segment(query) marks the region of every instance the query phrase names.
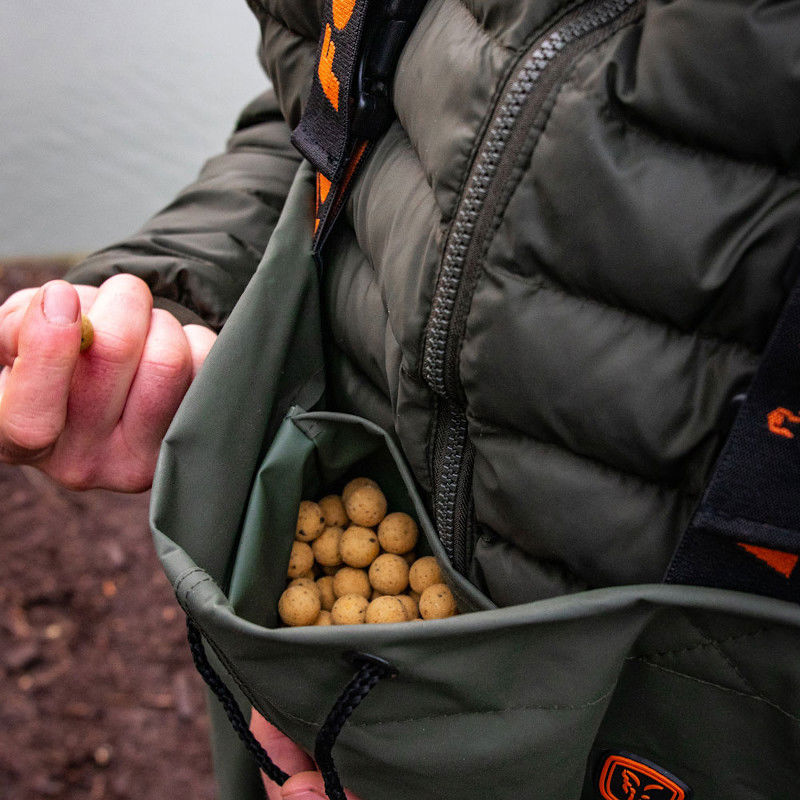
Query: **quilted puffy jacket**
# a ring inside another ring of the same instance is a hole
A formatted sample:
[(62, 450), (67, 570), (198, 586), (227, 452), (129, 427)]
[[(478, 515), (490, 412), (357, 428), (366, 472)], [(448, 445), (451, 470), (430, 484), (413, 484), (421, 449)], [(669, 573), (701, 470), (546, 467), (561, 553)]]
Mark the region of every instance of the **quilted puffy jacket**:
[[(659, 582), (705, 485), (732, 418), (734, 396), (750, 381), (787, 293), (787, 263), (800, 231), (800, 3), (733, 0), (609, 0), (579, 4), (550, 0), (430, 0), (401, 55), (392, 92), (397, 118), (375, 148), (330, 239), (324, 276), (329, 378), (334, 407), (373, 419), (395, 434), (431, 507), (438, 531), (455, 565), (501, 606), (602, 586)], [(262, 29), (261, 59), (274, 87), (245, 110), (224, 154), (208, 162), (197, 181), (133, 237), (86, 260), (70, 278), (96, 284), (117, 270), (139, 274), (175, 315), (221, 326), (260, 259), (300, 159), (287, 140), (307, 97), (320, 29), (320, 4), (308, 0), (249, 0)]]

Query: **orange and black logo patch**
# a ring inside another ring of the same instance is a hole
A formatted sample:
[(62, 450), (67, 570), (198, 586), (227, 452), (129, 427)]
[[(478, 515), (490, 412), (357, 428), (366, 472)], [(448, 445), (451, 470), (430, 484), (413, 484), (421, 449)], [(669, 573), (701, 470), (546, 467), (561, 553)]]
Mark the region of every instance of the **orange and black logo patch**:
[(617, 752), (605, 754), (601, 764), (598, 780), (599, 795), (605, 800), (690, 800), (692, 790), (674, 776), (651, 762), (630, 754)]

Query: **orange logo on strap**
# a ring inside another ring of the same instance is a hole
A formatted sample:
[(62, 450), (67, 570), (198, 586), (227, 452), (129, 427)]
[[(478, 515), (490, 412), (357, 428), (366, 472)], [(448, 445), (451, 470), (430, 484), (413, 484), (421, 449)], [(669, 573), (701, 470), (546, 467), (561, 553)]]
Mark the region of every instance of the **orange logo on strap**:
[[(333, 31), (330, 24), (326, 23), (323, 40), (317, 72), (322, 87), (325, 95), (337, 113), (339, 106), (340, 82), (334, 71), (333, 63), (336, 50), (336, 46), (333, 40)], [(332, 15), (335, 28), (339, 31), (343, 31), (350, 22), (357, 0), (332, 0)]]
[(338, 111), (339, 95), (339, 81), (333, 71), (333, 61), (336, 49), (332, 39), (332, 31), (330, 25), (326, 24), (323, 43), (317, 72), (323, 91), (335, 110)]
[(739, 542), (737, 544), (786, 578), (790, 578), (800, 559), (798, 555), (777, 550), (757, 546)]
[(332, 13), (334, 24), (338, 30), (343, 30), (349, 22), (354, 9), (356, 0), (333, 0), (332, 5)]
[(688, 800), (687, 789), (670, 776), (665, 774), (653, 765), (638, 761), (631, 757), (613, 754), (607, 757), (600, 775), (598, 788), (604, 800)]
[(326, 201), (331, 185), (331, 181), (322, 174), (323, 173), (317, 172), (317, 198), (318, 208), (324, 205)]
[(794, 438), (795, 434), (783, 425), (787, 422), (795, 424), (800, 423), (800, 415), (795, 414), (782, 406), (770, 412), (767, 416), (767, 420), (769, 429), (771, 433), (787, 438)]
[(319, 210), (324, 205), (329, 193), (331, 186), (331, 181), (318, 171), (316, 177), (316, 192), (315, 213), (316, 217), (315, 221), (314, 232), (316, 233), (320, 223)]

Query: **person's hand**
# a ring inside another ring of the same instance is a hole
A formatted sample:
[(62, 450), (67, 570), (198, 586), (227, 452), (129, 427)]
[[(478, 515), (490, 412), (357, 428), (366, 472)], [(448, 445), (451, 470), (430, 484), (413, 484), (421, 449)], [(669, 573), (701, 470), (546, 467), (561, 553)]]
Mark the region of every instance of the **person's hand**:
[[(261, 772), (268, 800), (327, 800), (322, 776), (315, 768), (312, 759), (297, 745), (267, 721), (254, 708), (251, 712), (250, 730), (277, 766), (291, 776), (281, 788)], [(359, 800), (358, 796), (346, 791), (347, 800)]]
[[(37, 289), (25, 289), (13, 294), (0, 308), (0, 416), (0, 462), (33, 465), (71, 489), (105, 488), (123, 491), (142, 491), (151, 485), (160, 444), (179, 404), (217, 336), (199, 324), (183, 326), (167, 311), (155, 309), (147, 284), (134, 276), (121, 274), (108, 279), (101, 287), (73, 286), (64, 281), (52, 281)], [(94, 328), (94, 342), (87, 351), (80, 353), (81, 311), (88, 316)]]

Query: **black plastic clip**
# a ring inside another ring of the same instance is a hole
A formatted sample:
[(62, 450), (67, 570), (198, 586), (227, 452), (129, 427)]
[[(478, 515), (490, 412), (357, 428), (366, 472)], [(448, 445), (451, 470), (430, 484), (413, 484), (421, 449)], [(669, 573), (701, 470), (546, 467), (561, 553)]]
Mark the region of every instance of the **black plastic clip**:
[(378, 138), (387, 130), (395, 115), (391, 97), (393, 78), (402, 51), (425, 5), (425, 0), (391, 0), (384, 4), (371, 2), (365, 22), (364, 47), (356, 71), (350, 132), (355, 138), (373, 141)]

